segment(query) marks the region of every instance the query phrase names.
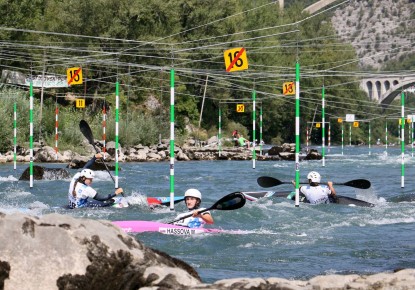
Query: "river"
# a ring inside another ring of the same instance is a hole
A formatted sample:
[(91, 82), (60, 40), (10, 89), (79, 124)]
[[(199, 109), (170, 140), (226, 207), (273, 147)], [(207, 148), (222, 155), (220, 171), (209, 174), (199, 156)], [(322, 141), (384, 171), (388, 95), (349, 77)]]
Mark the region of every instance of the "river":
[[(375, 207), (369, 208), (330, 204), (313, 206), (305, 203), (296, 208), (293, 202), (283, 198), (265, 198), (255, 202), (247, 202), (243, 208), (232, 211), (211, 211), (215, 221), (214, 227), (229, 230), (244, 230), (243, 234), (208, 234), (190, 237), (165, 235), (158, 233), (142, 233), (134, 236), (149, 246), (163, 251), (188, 263), (196, 269), (204, 282), (211, 283), (220, 279), (243, 277), (279, 277), (291, 279), (307, 279), (317, 275), (334, 274), (369, 274), (401, 268), (415, 268), (415, 201), (393, 202), (395, 196), (403, 196), (410, 200), (415, 200), (415, 161), (410, 148), (406, 148), (405, 163), (405, 187), (401, 189), (401, 163), (400, 148), (371, 148), (370, 156), (368, 147), (345, 147), (342, 155), (340, 147), (332, 147), (326, 157), (325, 168), (320, 161), (305, 161), (300, 163), (301, 180), (305, 182), (307, 173), (312, 170), (320, 171), (323, 181), (343, 182), (364, 177), (372, 182), (372, 188), (364, 190), (343, 186), (336, 187), (338, 194), (361, 199), (374, 203)], [(167, 222), (173, 219), (179, 213), (185, 211), (184, 203), (176, 204), (175, 213), (166, 208), (152, 210), (144, 204), (145, 196), (169, 196), (169, 166), (168, 162), (156, 163), (122, 163), (119, 184), (124, 190), (131, 206), (123, 209), (114, 208), (67, 210), (58, 207), (66, 204), (69, 180), (35, 181), (33, 188), (29, 188), (29, 182), (17, 180), (29, 164), (19, 164), (17, 170), (13, 170), (13, 164), (1, 164), (0, 169), (0, 211), (10, 213), (21, 211), (38, 216), (53, 212), (84, 218), (116, 220), (147, 220)], [(203, 206), (208, 207), (224, 195), (236, 191), (253, 191), (262, 190), (255, 181), (260, 176), (271, 176), (285, 181), (293, 180), (295, 173), (294, 162), (284, 161), (270, 161), (256, 162), (256, 169), (252, 168), (252, 161), (191, 161), (175, 163), (175, 193), (182, 196), (185, 190), (192, 187), (199, 189), (203, 195)], [(99, 192), (111, 192), (114, 186), (107, 172), (97, 172), (93, 185)], [(271, 189), (277, 191), (291, 190), (292, 186), (283, 184)], [(64, 167), (64, 164), (37, 164), (48, 167)]]

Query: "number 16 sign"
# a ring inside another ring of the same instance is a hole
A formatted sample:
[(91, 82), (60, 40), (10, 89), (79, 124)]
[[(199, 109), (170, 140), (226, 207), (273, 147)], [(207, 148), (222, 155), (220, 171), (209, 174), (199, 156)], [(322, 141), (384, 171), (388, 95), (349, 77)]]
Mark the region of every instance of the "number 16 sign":
[(237, 48), (233, 49), (225, 50), (224, 55), (226, 71), (229, 72), (244, 70), (248, 69), (248, 62), (246, 52), (244, 48)]

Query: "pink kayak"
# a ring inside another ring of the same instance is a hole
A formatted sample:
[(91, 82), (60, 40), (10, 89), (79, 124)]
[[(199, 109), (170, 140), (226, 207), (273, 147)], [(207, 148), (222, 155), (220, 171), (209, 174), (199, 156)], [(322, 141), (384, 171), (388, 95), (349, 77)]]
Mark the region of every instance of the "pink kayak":
[(159, 232), (164, 234), (177, 235), (193, 235), (207, 233), (223, 233), (228, 231), (218, 229), (200, 228), (190, 228), (178, 226), (170, 224), (166, 224), (158, 222), (146, 221), (136, 221), (132, 220), (130, 221), (113, 221), (113, 223), (128, 233), (156, 232)]

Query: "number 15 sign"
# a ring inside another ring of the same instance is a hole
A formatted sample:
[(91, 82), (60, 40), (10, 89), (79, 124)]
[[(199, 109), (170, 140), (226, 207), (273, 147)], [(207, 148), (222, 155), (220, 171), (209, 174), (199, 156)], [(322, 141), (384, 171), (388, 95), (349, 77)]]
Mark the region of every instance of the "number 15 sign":
[(244, 70), (248, 69), (248, 62), (246, 52), (244, 48), (237, 48), (233, 49), (225, 50), (224, 55), (226, 71), (229, 72)]

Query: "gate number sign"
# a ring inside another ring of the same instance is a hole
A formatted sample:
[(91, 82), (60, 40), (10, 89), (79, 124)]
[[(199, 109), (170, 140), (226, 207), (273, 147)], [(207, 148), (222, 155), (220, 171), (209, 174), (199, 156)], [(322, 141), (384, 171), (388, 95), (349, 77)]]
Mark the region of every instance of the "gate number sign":
[(74, 67), (72, 68), (68, 68), (67, 71), (67, 79), (68, 85), (71, 85), (82, 84), (83, 80), (82, 79), (82, 68), (78, 67)]
[(248, 62), (246, 52), (244, 48), (237, 48), (233, 49), (225, 50), (224, 55), (226, 71), (229, 72), (244, 70), (248, 69)]
[(245, 111), (245, 107), (244, 104), (237, 104), (236, 109), (237, 112), (239, 113), (243, 113)]
[(295, 86), (294, 82), (287, 82), (283, 83), (283, 95), (295, 95)]
[(76, 107), (79, 108), (85, 108), (85, 99), (76, 99)]

